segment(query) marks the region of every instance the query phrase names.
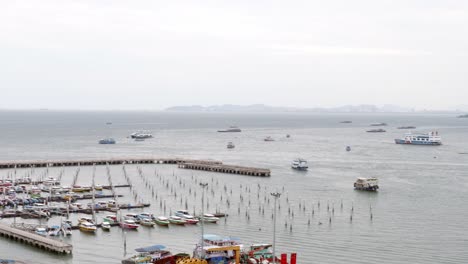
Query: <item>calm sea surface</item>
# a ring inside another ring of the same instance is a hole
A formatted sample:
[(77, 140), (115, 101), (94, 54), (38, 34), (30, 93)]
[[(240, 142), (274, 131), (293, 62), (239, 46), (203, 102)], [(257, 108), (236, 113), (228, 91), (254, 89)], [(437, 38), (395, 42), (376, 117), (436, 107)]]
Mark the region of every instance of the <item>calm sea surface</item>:
[[(0, 111), (0, 160), (73, 159), (154, 156), (220, 160), (225, 163), (270, 168), (273, 176), (266, 178), (182, 170), (172, 165), (126, 165), (125, 169), (134, 187), (117, 189), (117, 193), (125, 196), (117, 200), (122, 203), (149, 202), (151, 207), (130, 212), (148, 211), (156, 215), (168, 215), (176, 210), (185, 208), (198, 214), (201, 210), (201, 190), (198, 183), (202, 181), (208, 183), (206, 212), (222, 211), (230, 215), (216, 224), (205, 224), (205, 233), (239, 237), (246, 246), (252, 243), (271, 243), (273, 235), (273, 201), (270, 192), (281, 191), (276, 232), (278, 253), (298, 252), (298, 263), (440, 263), (468, 263), (468, 153), (468, 134), (468, 119), (459, 119), (452, 115), (386, 114), (206, 114), (143, 112), (73, 112), (39, 111)], [(191, 252), (200, 235), (200, 226), (177, 226), (148, 228), (141, 226), (138, 231), (124, 233), (117, 227), (106, 233), (99, 230), (94, 236), (75, 231), (70, 238), (61, 238), (74, 246), (73, 256), (61, 256), (44, 252), (4, 238), (0, 238), (0, 258), (12, 258), (34, 263), (117, 263), (132, 254), (134, 248), (162, 243), (173, 252)], [(443, 146), (407, 146), (394, 144), (393, 139), (401, 136), (406, 132), (395, 128), (403, 125), (415, 125), (418, 132), (438, 131), (443, 139)], [(378, 193), (353, 191), (353, 183), (357, 177), (379, 177), (381, 189)], [(297, 157), (307, 158), (310, 168), (308, 172), (300, 172), (290, 169), (290, 162)], [(136, 143), (127, 136), (137, 130), (151, 130), (155, 138)], [(122, 165), (110, 167), (113, 184), (126, 184)], [(92, 176), (92, 167), (81, 167), (77, 184), (90, 185)], [(45, 169), (17, 169), (16, 178), (31, 174), (35, 179), (45, 173)], [(387, 122), (386, 133), (366, 133), (370, 123)], [(96, 171), (96, 183), (107, 185), (106, 166), (97, 166)], [(62, 179), (64, 185), (70, 185), (77, 168), (68, 166)], [(236, 125), (243, 129), (243, 133), (217, 133), (216, 129), (224, 129), (230, 125)], [(114, 145), (100, 145), (96, 142), (103, 137), (113, 137), (118, 142)], [(57, 177), (63, 168), (51, 168), (48, 175)], [(0, 177), (12, 176), (15, 170), (0, 170)], [(60, 223), (60, 216), (41, 223), (50, 225)], [(38, 220), (28, 220), (17, 218), (17, 222), (40, 224)], [(227, 141), (233, 141), (237, 148), (230, 150), (226, 149)], [(266, 136), (274, 137), (275, 142), (263, 142)], [(353, 120), (352, 124), (341, 124), (341, 120)], [(108, 213), (98, 213), (98, 222)], [(351, 145), (352, 151), (345, 152), (346, 145)], [(124, 246), (124, 236), (127, 242), (126, 256)], [(73, 221), (81, 215), (71, 215)], [(3, 219), (4, 224), (14, 219)]]

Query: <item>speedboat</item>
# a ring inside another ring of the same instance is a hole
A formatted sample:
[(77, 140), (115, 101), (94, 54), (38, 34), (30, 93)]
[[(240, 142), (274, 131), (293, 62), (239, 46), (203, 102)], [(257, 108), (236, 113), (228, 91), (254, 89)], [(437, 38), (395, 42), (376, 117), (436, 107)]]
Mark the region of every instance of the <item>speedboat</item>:
[(358, 178), (354, 184), (354, 188), (357, 190), (373, 191), (377, 191), (378, 188), (379, 190), (378, 179), (376, 178)]
[(81, 231), (86, 232), (95, 233), (97, 229), (96, 225), (92, 224), (94, 223), (86, 222), (81, 222), (79, 225), (80, 232)]
[(438, 133), (439, 132), (429, 132), (431, 133), (421, 134), (415, 134), (409, 133), (405, 134), (405, 137), (401, 139), (395, 139), (395, 143), (398, 144), (422, 145), (442, 145), (441, 138)]
[(35, 232), (37, 235), (46, 236), (48, 235), (47, 229), (43, 227), (37, 227), (35, 230)]
[(110, 223), (105, 221), (103, 223), (102, 221), (101, 228), (105, 231), (110, 231), (111, 227)]
[(122, 222), (120, 222), (120, 224), (121, 228), (126, 229), (136, 229), (140, 226), (133, 220), (127, 219)]
[(308, 169), (308, 165), (306, 160), (299, 158), (294, 160), (293, 161), (291, 165), (292, 168), (298, 170), (306, 170)]
[(185, 225), (186, 221), (180, 217), (178, 216), (173, 215), (169, 217), (169, 222), (172, 224), (181, 225)]
[(170, 223), (168, 218), (163, 216), (159, 216), (154, 219), (155, 223), (161, 226), (168, 226), (169, 224)]
[(219, 218), (214, 216), (213, 214), (205, 214), (201, 217), (201, 221), (208, 223), (217, 223), (219, 220)]
[(78, 220), (79, 223), (83, 223), (86, 222), (94, 224), (94, 222), (92, 218), (88, 217), (80, 217)]
[(116, 143), (115, 139), (111, 138), (104, 138), (106, 139), (102, 139), (97, 142), (100, 144), (114, 144)]
[(132, 220), (136, 222), (137, 224), (140, 220), (140, 217), (139, 219), (138, 214), (133, 213), (129, 213), (125, 215), (124, 218), (124, 219), (128, 220)]
[(156, 224), (149, 218), (144, 218), (140, 220), (140, 225), (152, 227)]
[[(177, 258), (178, 260), (180, 253), (178, 256), (174, 256), (171, 252), (164, 250), (166, 246), (160, 245), (155, 245), (147, 247), (138, 248), (134, 250), (138, 253), (133, 256), (124, 260), (122, 260), (121, 264), (127, 264), (148, 263), (176, 263)], [(189, 256), (184, 255), (179, 258), (185, 257)]]
[(50, 227), (48, 233), (49, 236), (59, 236), (60, 232), (61, 231), (60, 226), (56, 225), (54, 225)]
[(151, 138), (154, 136), (150, 133), (152, 132), (146, 131), (139, 131), (132, 133), (130, 136), (131, 138), (136, 139), (143, 139), (143, 140), (147, 138)]
[(108, 215), (103, 218), (103, 222), (108, 222), (110, 224), (114, 224), (118, 223), (117, 217), (114, 215)]

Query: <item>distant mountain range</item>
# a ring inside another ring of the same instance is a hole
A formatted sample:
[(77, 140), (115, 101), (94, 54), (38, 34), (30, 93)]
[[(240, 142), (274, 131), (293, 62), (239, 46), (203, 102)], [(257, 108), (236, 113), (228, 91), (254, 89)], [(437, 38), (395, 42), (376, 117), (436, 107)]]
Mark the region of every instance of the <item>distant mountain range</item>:
[(267, 106), (262, 104), (246, 105), (247, 106), (226, 104), (224, 105), (202, 106), (198, 105), (188, 106), (176, 106), (165, 109), (165, 111), (180, 112), (259, 112), (263, 113), (274, 112), (299, 112), (344, 113), (373, 113), (392, 112), (396, 113), (401, 112), (415, 112), (415, 109), (401, 107), (393, 105), (384, 105), (380, 107), (373, 105), (347, 105), (339, 107), (329, 108), (306, 108), (284, 107)]

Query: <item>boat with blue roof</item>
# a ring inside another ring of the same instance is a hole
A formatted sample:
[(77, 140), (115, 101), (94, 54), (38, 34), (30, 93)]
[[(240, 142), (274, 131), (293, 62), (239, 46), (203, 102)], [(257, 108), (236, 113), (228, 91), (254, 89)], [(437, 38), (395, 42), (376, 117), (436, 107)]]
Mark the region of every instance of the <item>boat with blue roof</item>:
[(420, 145), (441, 145), (442, 143), (441, 138), (436, 130), (428, 133), (424, 133), (414, 134), (410, 132), (406, 134), (405, 134), (404, 138), (400, 139), (395, 139), (395, 143), (398, 144)]

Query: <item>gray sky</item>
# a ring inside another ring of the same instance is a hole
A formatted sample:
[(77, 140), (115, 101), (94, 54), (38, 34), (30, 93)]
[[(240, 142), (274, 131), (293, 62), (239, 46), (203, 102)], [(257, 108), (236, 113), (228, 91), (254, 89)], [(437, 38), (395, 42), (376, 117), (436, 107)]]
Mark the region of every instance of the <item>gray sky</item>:
[(27, 0), (23, 1), (0, 1), (0, 108), (119, 109), (160, 109), (175, 105), (249, 104), (260, 103), (279, 106), (314, 107), (329, 107), (350, 104), (392, 104), (419, 108), (448, 109), (468, 102), (468, 0), (370, 0), (284, 1), (248, 0), (224, 1), (84, 0)]

